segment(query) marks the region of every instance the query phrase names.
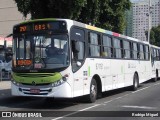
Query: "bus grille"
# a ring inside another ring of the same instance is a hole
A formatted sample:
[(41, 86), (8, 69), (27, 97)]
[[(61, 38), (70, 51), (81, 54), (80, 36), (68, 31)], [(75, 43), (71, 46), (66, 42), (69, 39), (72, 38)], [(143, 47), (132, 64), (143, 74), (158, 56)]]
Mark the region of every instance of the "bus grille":
[(31, 88), (19, 88), (19, 91), (25, 93), (23, 94), (32, 95), (46, 95), (50, 92), (53, 90), (51, 88), (47, 88), (39, 89), (39, 92), (37, 93), (32, 93), (30, 89)]
[(34, 78), (45, 77), (49, 77), (55, 75), (53, 73), (51, 74), (28, 74), (22, 73), (18, 73), (15, 75), (22, 77), (30, 77)]
[(43, 86), (50, 85), (50, 83), (38, 84), (33, 85), (32, 83), (22, 83), (20, 84), (24, 85), (28, 86), (26, 85), (32, 86), (30, 85), (35, 86)]

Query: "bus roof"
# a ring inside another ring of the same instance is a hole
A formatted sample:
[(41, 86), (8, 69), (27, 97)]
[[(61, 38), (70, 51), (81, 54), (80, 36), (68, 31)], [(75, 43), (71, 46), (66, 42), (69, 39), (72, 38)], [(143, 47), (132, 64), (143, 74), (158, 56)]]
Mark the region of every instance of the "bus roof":
[(30, 20), (23, 22), (19, 24), (14, 25), (16, 26), (17, 25), (29, 23), (33, 22), (44, 21), (50, 21), (63, 20), (67, 22), (72, 22), (73, 24), (74, 25), (85, 28), (91, 30), (99, 32), (113, 36), (118, 37), (124, 39), (126, 39), (134, 41), (143, 43), (148, 44), (150, 44), (146, 41), (142, 41), (138, 39), (123, 35), (118, 33), (103, 29), (93, 26), (83, 23), (69, 19), (65, 19), (55, 18), (45, 18), (43, 19), (38, 19)]

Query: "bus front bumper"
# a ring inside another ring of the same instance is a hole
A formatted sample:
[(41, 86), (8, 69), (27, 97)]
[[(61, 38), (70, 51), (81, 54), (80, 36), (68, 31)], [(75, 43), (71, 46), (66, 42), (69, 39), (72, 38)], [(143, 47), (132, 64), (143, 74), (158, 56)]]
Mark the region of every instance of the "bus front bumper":
[(70, 98), (74, 97), (72, 95), (72, 90), (70, 85), (66, 82), (56, 87), (51, 86), (51, 84), (49, 85), (39, 86), (23, 85), (21, 84), (17, 85), (12, 82), (11, 83), (11, 94), (14, 96), (26, 96), (41, 97), (47, 97), (62, 98)]

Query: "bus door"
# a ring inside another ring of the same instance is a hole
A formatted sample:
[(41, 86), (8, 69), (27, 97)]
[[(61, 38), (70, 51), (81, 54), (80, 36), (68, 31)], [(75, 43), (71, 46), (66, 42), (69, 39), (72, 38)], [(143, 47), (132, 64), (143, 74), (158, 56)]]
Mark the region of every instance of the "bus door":
[(84, 34), (85, 34), (84, 30), (77, 28), (72, 28), (71, 31), (71, 49), (72, 63), (73, 79), (73, 96), (76, 97), (74, 96), (79, 96), (84, 94), (84, 71), (87, 71), (87, 67), (84, 66), (83, 63), (84, 65), (85, 51), (85, 43)]

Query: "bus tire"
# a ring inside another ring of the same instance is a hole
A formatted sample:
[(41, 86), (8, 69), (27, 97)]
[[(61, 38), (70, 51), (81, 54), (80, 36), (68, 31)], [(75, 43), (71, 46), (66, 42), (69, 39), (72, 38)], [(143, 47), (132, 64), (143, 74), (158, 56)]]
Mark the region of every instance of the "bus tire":
[(156, 69), (156, 77), (152, 80), (155, 82), (157, 82), (158, 78), (158, 71)]
[(139, 85), (139, 79), (137, 73), (135, 73), (133, 79), (133, 83), (132, 90), (135, 91), (138, 89)]
[(93, 103), (96, 101), (97, 97), (97, 84), (95, 79), (93, 78), (90, 85), (90, 94), (88, 96), (88, 102)]

